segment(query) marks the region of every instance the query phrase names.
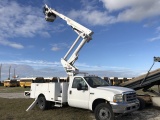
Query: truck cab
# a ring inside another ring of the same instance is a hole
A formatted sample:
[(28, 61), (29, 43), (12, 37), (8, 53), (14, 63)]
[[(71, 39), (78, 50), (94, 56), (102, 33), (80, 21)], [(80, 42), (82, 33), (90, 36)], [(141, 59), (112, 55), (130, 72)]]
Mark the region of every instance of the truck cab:
[(118, 113), (126, 113), (134, 111), (138, 109), (139, 107), (139, 103), (136, 96), (136, 92), (133, 90), (128, 88), (115, 86), (111, 86), (104, 80), (99, 77), (95, 76), (83, 76), (85, 77), (79, 76), (75, 76), (70, 82), (68, 89), (68, 103), (70, 106), (83, 108), (86, 109), (93, 110), (94, 112), (96, 105), (102, 102), (110, 104), (113, 110), (113, 112)]

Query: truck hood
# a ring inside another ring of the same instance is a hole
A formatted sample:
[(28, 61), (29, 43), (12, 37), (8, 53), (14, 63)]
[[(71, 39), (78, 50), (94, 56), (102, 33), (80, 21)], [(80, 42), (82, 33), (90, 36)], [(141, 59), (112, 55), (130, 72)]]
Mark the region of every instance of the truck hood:
[(121, 94), (125, 92), (131, 92), (132, 91), (133, 92), (135, 90), (128, 88), (124, 87), (112, 86), (106, 86), (102, 87), (97, 87), (96, 89), (110, 92), (116, 94)]

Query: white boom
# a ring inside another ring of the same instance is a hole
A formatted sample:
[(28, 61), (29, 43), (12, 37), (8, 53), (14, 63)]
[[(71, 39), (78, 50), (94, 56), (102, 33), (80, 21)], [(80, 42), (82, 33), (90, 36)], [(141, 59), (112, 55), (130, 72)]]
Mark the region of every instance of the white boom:
[[(80, 73), (77, 67), (74, 66), (75, 61), (78, 59), (78, 54), (79, 52), (86, 42), (89, 42), (92, 38), (92, 36), (93, 32), (87, 28), (78, 23), (71, 19), (67, 17), (62, 14), (61, 14), (53, 9), (48, 7), (46, 4), (44, 7), (44, 12), (46, 21), (52, 22), (56, 19), (56, 15), (57, 16), (66, 21), (68, 25), (72, 27), (73, 29), (78, 35), (77, 39), (75, 41), (70, 48), (66, 54), (62, 59), (61, 57), (61, 62), (66, 72), (69, 76), (78, 74), (79, 73)], [(81, 38), (81, 41), (77, 47), (72, 53), (71, 55), (71, 52), (76, 45)], [(68, 59), (69, 54), (70, 56)]]

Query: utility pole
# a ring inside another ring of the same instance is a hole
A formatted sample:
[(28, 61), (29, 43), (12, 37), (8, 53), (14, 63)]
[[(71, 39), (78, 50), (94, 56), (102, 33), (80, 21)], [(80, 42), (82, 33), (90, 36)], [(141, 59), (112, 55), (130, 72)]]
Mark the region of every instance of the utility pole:
[(10, 72), (11, 66), (9, 66), (9, 75), (8, 80), (10, 80)]
[(15, 67), (14, 70), (14, 74), (13, 78), (15, 79), (16, 78), (15, 71)]
[(0, 80), (1, 82), (1, 77), (2, 67), (2, 63), (0, 66)]

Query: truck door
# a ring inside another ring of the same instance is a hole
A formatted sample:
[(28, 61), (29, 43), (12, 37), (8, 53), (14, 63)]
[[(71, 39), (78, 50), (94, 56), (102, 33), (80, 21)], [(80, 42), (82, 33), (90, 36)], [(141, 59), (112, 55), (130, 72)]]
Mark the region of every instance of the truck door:
[[(68, 94), (68, 104), (73, 107), (75, 107), (87, 109), (89, 108), (89, 101), (90, 93), (88, 88), (89, 88), (85, 81), (84, 82), (83, 78), (79, 77), (75, 77), (73, 81), (71, 86), (69, 87)], [(78, 83), (79, 84), (83, 85), (82, 86), (82, 90), (77, 90)]]

